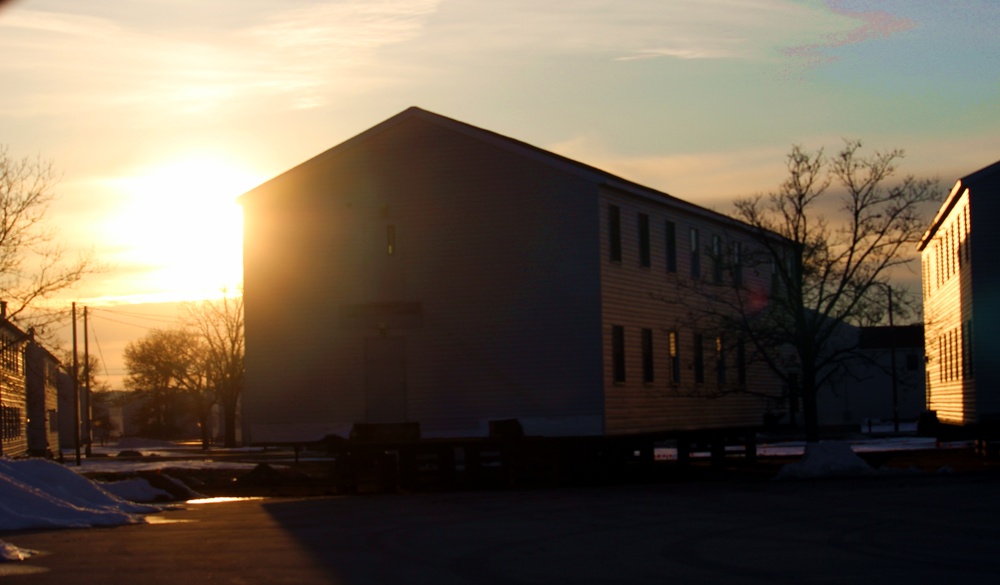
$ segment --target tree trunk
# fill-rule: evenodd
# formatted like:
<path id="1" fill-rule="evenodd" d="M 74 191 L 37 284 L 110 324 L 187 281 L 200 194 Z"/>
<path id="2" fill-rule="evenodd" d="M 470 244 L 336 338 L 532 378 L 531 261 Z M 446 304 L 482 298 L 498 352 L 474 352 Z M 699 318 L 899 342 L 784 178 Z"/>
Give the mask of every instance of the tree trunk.
<path id="1" fill-rule="evenodd" d="M 814 443 L 819 441 L 818 409 L 817 400 L 817 388 L 815 382 L 814 376 L 803 377 L 802 383 L 801 396 L 803 409 L 804 423 L 807 442 Z"/>
<path id="2" fill-rule="evenodd" d="M 231 448 L 237 446 L 236 431 L 236 424 L 238 401 L 235 400 L 231 401 L 227 400 L 223 401 L 224 419 L 224 447 Z"/>
<path id="3" fill-rule="evenodd" d="M 207 408 L 202 408 L 200 414 L 200 421 L 202 450 L 209 450 L 211 442 L 211 427 L 210 423 L 211 415 L 211 407 Z"/>

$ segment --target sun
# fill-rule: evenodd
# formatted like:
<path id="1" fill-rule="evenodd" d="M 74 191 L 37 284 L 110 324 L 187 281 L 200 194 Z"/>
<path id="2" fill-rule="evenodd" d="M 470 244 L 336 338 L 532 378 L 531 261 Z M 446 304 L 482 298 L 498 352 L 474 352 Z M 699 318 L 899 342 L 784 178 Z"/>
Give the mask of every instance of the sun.
<path id="1" fill-rule="evenodd" d="M 218 296 L 222 290 L 236 291 L 242 280 L 242 212 L 235 200 L 239 195 L 261 182 L 261 176 L 219 156 L 189 156 L 136 173 L 117 182 L 125 202 L 111 221 L 111 236 L 115 243 L 115 263 L 131 275 L 126 287 L 133 290 L 130 294 L 165 300 L 196 300 Z"/>

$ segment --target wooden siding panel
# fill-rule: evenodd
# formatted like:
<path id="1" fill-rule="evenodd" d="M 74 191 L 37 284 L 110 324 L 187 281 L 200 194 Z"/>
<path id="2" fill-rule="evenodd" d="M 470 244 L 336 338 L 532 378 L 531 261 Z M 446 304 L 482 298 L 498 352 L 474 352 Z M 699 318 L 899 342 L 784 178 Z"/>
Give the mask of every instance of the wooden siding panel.
<path id="1" fill-rule="evenodd" d="M 969 364 L 962 361 L 968 354 L 967 335 L 963 333 L 968 322 L 973 322 L 976 329 L 980 326 L 973 314 L 973 274 L 971 258 L 972 242 L 964 219 L 969 216 L 969 196 L 963 195 L 940 226 L 933 240 L 921 253 L 924 299 L 926 372 L 928 409 L 935 411 L 942 422 L 960 425 L 975 423 L 978 419 L 977 394 L 977 376 L 970 376 Z"/>
<path id="2" fill-rule="evenodd" d="M 713 333 L 705 329 L 705 382 L 697 385 L 694 380 L 693 347 L 695 331 L 689 308 L 671 300 L 679 294 L 690 294 L 691 266 L 690 228 L 698 228 L 700 237 L 701 279 L 708 283 L 713 277 L 711 259 L 705 251 L 711 244 L 713 235 L 719 235 L 725 243 L 740 241 L 746 251 L 753 245 L 751 238 L 729 226 L 711 222 L 665 204 L 660 205 L 607 190 L 602 193 L 601 249 L 602 253 L 602 301 L 606 398 L 605 416 L 607 433 L 615 434 L 762 425 L 765 412 L 776 405 L 781 394 L 781 387 L 775 375 L 760 364 L 749 364 L 747 378 L 756 395 L 736 390 L 735 355 L 729 355 L 726 382 L 721 388 L 717 382 L 712 347 Z M 626 382 L 616 384 L 612 377 L 610 335 L 612 325 L 624 326 L 625 332 Z M 610 234 L 607 210 L 609 205 L 618 206 L 621 211 L 622 258 L 620 262 L 610 261 Z M 642 354 L 640 330 L 645 328 L 653 329 L 654 383 L 642 382 Z M 651 260 L 649 268 L 640 266 L 638 220 L 639 213 L 650 215 Z M 668 348 L 668 331 L 677 331 L 681 360 L 681 383 L 676 386 L 670 383 Z M 676 227 L 677 272 L 667 272 L 666 221 L 672 221 Z M 769 287 L 770 276 L 747 267 L 743 274 L 748 286 Z"/>

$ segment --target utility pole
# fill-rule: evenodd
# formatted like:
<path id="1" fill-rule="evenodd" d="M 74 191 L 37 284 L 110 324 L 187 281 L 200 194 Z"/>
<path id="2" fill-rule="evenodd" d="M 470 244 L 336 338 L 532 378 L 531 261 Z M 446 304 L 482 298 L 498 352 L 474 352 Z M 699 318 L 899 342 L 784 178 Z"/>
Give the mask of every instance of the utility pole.
<path id="1" fill-rule="evenodd" d="M 75 454 L 75 460 L 77 467 L 81 466 L 80 431 L 80 403 L 78 369 L 77 348 L 77 331 L 76 308 L 76 302 L 72 302 L 72 350 L 73 354 L 72 365 L 73 396 L 74 406 L 74 432 Z"/>
<path id="2" fill-rule="evenodd" d="M 898 392 L 895 332 L 893 318 L 893 307 L 892 290 L 891 286 L 886 285 L 888 293 L 888 309 L 890 348 L 891 356 L 890 358 L 892 390 L 893 416 L 894 432 L 899 434 Z"/>
<path id="3" fill-rule="evenodd" d="M 84 391 L 84 406 L 83 415 L 85 452 L 88 457 L 91 457 L 92 441 L 92 412 L 89 363 L 89 345 L 88 322 L 88 307 L 84 306 L 83 311 L 84 337 L 84 360 L 83 369 Z"/>

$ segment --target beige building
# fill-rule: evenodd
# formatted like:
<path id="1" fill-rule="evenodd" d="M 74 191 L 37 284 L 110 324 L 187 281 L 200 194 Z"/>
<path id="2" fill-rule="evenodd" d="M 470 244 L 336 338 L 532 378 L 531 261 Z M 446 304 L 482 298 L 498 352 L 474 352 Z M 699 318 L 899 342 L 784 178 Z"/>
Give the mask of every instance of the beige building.
<path id="1" fill-rule="evenodd" d="M 347 436 L 355 423 L 419 422 L 422 437 L 477 437 L 487 435 L 491 421 L 516 419 L 529 436 L 623 435 L 705 429 L 754 428 L 785 408 L 778 379 L 760 364 L 749 364 L 739 343 L 692 319 L 690 295 L 699 286 L 752 288 L 766 303 L 772 278 L 770 266 L 754 268 L 741 261 L 755 239 L 746 226 L 725 216 L 531 145 L 413 107 L 244 194 L 246 339 L 245 439 L 257 443 L 317 440 L 329 435 Z M 686 303 L 671 301 L 687 294 Z"/>
<path id="2" fill-rule="evenodd" d="M 943 424 L 964 426 L 992 423 L 1000 419 L 1000 369 L 992 367 L 1000 358 L 990 337 L 1000 326 L 1000 256 L 993 254 L 994 219 L 1000 218 L 1000 161 L 958 180 L 919 243 L 921 254 L 925 335 L 927 406 Z"/>

